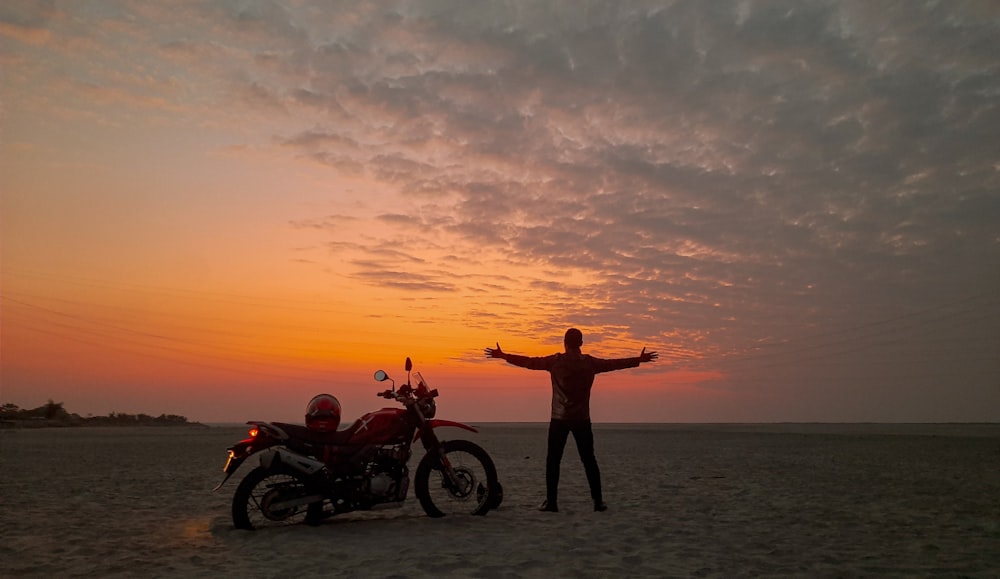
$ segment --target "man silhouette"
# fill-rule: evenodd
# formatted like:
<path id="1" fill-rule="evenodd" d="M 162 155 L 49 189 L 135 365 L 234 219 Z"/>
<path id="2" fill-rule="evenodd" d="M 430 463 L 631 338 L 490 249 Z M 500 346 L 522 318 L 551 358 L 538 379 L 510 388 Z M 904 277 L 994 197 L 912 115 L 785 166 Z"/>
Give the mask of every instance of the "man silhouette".
<path id="1" fill-rule="evenodd" d="M 544 370 L 550 373 L 552 388 L 551 419 L 548 432 L 546 466 L 546 498 L 538 510 L 558 513 L 557 492 L 561 461 L 568 435 L 572 433 L 587 476 L 595 511 L 606 511 L 607 506 L 603 499 L 599 469 L 594 452 L 593 435 L 590 414 L 590 394 L 596 374 L 638 366 L 642 363 L 654 361 L 658 356 L 656 352 L 646 352 L 644 348 L 638 357 L 617 359 L 602 359 L 582 353 L 583 336 L 581 330 L 571 328 L 565 332 L 564 342 L 565 352 L 542 357 L 530 357 L 503 352 L 499 344 L 484 350 L 487 358 L 498 358 L 520 367 L 535 370 Z"/>

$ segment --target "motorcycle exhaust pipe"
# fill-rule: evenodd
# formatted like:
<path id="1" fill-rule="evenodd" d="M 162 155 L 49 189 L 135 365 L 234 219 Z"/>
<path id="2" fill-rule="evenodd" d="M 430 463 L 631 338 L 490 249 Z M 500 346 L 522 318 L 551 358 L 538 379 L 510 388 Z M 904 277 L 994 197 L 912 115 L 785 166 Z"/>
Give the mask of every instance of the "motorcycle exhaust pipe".
<path id="1" fill-rule="evenodd" d="M 283 500 L 268 503 L 265 509 L 272 511 L 280 511 L 299 507 L 303 507 L 324 500 L 324 496 L 320 494 L 316 494 L 299 497 L 295 497 Z"/>
<path id="2" fill-rule="evenodd" d="M 326 465 L 322 462 L 281 448 L 272 448 L 262 453 L 260 457 L 260 465 L 265 468 L 270 469 L 279 464 L 284 464 L 305 475 L 310 476 L 324 469 Z"/>

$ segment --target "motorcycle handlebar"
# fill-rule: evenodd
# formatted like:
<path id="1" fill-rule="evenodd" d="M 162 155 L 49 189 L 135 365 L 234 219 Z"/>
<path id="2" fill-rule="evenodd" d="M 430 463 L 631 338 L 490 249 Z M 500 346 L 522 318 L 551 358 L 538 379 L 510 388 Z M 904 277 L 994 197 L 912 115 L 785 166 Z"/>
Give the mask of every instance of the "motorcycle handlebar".
<path id="1" fill-rule="evenodd" d="M 382 397 L 391 400 L 400 400 L 400 396 L 406 397 L 409 393 L 399 392 L 395 392 L 392 390 L 385 390 L 375 394 L 379 397 Z M 438 389 L 433 389 L 426 393 L 431 398 L 436 398 L 439 394 Z"/>

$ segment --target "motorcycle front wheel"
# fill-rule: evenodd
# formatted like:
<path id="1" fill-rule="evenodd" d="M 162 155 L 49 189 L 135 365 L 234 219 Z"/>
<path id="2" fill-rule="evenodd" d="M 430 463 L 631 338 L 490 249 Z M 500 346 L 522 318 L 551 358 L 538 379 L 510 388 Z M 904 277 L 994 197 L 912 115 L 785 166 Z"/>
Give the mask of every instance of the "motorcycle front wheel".
<path id="1" fill-rule="evenodd" d="M 432 449 L 419 463 L 414 479 L 415 493 L 424 511 L 431 517 L 440 517 L 450 514 L 484 515 L 497 503 L 494 497 L 500 493 L 495 465 L 486 451 L 474 443 L 463 440 L 442 441 L 440 454 Z"/>
<path id="2" fill-rule="evenodd" d="M 283 468 L 272 469 L 259 467 L 251 471 L 240 483 L 234 494 L 232 506 L 232 515 L 234 526 L 238 529 L 254 530 L 267 527 L 284 526 L 306 522 L 315 524 L 321 519 L 323 499 L 308 488 L 301 476 L 291 469 Z M 320 500 L 306 503 L 311 495 Z"/>

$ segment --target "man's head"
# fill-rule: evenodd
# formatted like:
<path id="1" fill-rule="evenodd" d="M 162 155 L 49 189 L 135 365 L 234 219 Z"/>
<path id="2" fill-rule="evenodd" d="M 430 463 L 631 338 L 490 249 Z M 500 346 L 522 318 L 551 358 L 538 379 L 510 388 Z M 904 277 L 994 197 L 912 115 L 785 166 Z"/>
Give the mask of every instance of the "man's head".
<path id="1" fill-rule="evenodd" d="M 582 347 L 583 341 L 583 336 L 581 331 L 575 328 L 571 328 L 566 331 L 564 338 L 564 345 L 567 350 L 573 349 L 578 350 Z"/>

